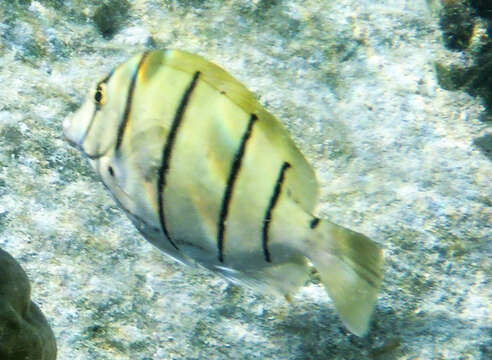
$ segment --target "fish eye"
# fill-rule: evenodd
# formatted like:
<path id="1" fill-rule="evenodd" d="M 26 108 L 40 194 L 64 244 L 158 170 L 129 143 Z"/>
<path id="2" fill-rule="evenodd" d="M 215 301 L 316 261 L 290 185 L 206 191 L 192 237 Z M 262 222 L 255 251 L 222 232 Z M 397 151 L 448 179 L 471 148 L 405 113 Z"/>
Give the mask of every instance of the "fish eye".
<path id="1" fill-rule="evenodd" d="M 94 95 L 94 100 L 96 104 L 100 106 L 105 104 L 106 100 L 105 95 L 105 88 L 103 84 L 99 84 L 96 89 L 96 91 Z"/>

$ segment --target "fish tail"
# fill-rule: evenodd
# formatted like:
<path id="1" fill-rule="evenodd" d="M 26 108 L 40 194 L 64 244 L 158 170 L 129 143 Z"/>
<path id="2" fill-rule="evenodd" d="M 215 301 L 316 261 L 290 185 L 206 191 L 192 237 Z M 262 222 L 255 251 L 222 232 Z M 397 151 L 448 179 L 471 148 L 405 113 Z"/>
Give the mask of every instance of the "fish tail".
<path id="1" fill-rule="evenodd" d="M 377 244 L 364 235 L 339 226 L 328 221 L 315 218 L 311 224 L 311 232 L 308 240 L 309 248 L 306 253 L 320 274 L 321 281 L 333 301 L 341 319 L 350 331 L 358 336 L 362 336 L 366 334 L 382 277 L 383 257 L 382 251 Z"/>

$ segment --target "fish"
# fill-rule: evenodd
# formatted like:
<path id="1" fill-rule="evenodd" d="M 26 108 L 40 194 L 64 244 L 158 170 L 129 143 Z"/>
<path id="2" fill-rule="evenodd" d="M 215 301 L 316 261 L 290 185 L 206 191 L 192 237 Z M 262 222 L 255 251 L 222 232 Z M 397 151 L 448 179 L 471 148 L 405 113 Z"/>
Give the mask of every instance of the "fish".
<path id="1" fill-rule="evenodd" d="M 184 51 L 168 49 L 147 51 L 138 54 L 114 68 L 89 91 L 88 98 L 78 110 L 63 121 L 63 131 L 68 142 L 82 152 L 115 199 L 146 240 L 177 261 L 204 267 L 231 280 L 274 293 L 288 295 L 303 285 L 309 277 L 309 269 L 315 268 L 344 325 L 358 337 L 367 334 L 382 278 L 383 252 L 379 245 L 364 235 L 313 215 L 318 195 L 318 183 L 313 169 L 298 149 L 285 127 L 257 101 L 253 93 L 221 67 L 197 55 Z"/>

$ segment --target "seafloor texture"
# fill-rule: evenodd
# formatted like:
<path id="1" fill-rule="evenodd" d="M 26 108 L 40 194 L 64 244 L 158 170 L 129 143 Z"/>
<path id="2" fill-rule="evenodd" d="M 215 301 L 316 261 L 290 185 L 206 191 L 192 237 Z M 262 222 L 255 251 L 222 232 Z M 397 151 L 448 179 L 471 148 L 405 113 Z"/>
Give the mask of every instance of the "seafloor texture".
<path id="1" fill-rule="evenodd" d="M 492 162 L 474 141 L 490 135 L 480 98 L 440 88 L 433 64 L 459 58 L 461 52 L 443 47 L 439 19 L 425 1 L 385 0 L 253 0 L 206 1 L 186 0 L 76 0 L 0 1 L 0 246 L 19 260 L 33 282 L 33 299 L 46 315 L 57 337 L 60 359 L 462 359 L 488 359 L 492 356 L 491 271 Z M 79 153 L 69 147 L 62 137 L 61 123 L 80 103 L 90 85 L 127 56 L 148 47 L 178 48 L 196 52 L 223 66 L 258 94 L 260 101 L 288 127 L 298 145 L 316 169 L 321 186 L 319 214 L 370 236 L 384 246 L 386 258 L 385 278 L 368 337 L 358 338 L 344 330 L 327 295 L 314 279 L 296 294 L 291 302 L 232 285 L 208 272 L 172 263 L 164 255 L 144 241 L 117 206 Z"/>

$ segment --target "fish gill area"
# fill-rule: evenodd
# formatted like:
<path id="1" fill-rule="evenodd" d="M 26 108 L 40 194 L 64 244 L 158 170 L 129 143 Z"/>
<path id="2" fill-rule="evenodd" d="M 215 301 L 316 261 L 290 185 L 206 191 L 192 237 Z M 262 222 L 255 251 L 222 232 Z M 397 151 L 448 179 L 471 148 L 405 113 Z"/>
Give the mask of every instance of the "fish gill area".
<path id="1" fill-rule="evenodd" d="M 491 68 L 491 8 L 488 1 L 420 0 L 120 0 L 16 0 L 0 1 L 0 247 L 19 262 L 31 282 L 31 294 L 24 294 L 23 303 L 37 303 L 54 333 L 60 359 L 306 359 L 489 359 L 492 355 L 491 260 L 492 253 Z M 85 159 L 67 144 L 62 133 L 62 120 L 78 108 L 93 84 L 114 67 L 139 50 L 174 48 L 197 53 L 223 67 L 255 93 L 259 101 L 285 125 L 303 154 L 316 170 L 321 191 L 316 215 L 367 234 L 385 250 L 384 278 L 368 336 L 359 338 L 344 329 L 316 275 L 289 301 L 230 283 L 204 269 L 176 264 L 143 239 L 108 193 Z M 0 313 L 13 299 L 1 288 Z M 7 324 L 0 341 L 13 332 L 11 323 L 0 321 L 0 326 Z M 53 350 L 46 352 L 46 360 L 54 360 Z M 18 269 L 19 283 L 26 280 Z M 48 334 L 44 322 L 38 328 Z"/>

